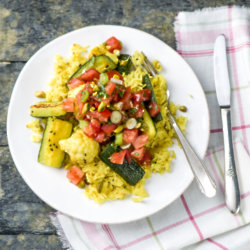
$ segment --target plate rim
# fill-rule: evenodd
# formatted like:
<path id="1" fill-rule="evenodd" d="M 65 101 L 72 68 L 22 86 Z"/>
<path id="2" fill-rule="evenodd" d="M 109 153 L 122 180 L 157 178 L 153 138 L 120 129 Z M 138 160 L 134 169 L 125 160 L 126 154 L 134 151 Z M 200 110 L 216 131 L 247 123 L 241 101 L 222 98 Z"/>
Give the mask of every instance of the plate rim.
<path id="1" fill-rule="evenodd" d="M 32 185 L 28 178 L 26 178 L 22 171 L 20 166 L 18 166 L 16 157 L 13 153 L 12 144 L 9 138 L 10 128 L 10 119 L 13 102 L 14 95 L 17 90 L 17 83 L 21 77 L 27 67 L 31 64 L 34 57 L 36 56 L 52 44 L 63 37 L 70 36 L 72 33 L 81 31 L 81 30 L 98 27 L 123 28 L 137 32 L 142 33 L 152 38 L 157 40 L 162 43 L 175 53 L 176 56 L 180 58 L 189 69 L 191 71 L 197 82 L 201 91 L 205 106 L 208 120 L 206 138 L 206 142 L 205 146 L 204 151 L 200 157 L 203 159 L 207 151 L 210 137 L 210 114 L 207 99 L 203 88 L 195 72 L 182 56 L 178 54 L 178 52 L 156 36 L 142 30 L 136 28 L 128 27 L 130 26 L 104 24 L 98 25 L 91 25 L 80 28 L 66 33 L 50 41 L 36 51 L 29 59 L 22 68 L 15 82 L 14 86 L 12 90 L 10 99 L 9 100 L 9 104 L 7 116 L 6 129 L 7 139 L 10 153 L 16 168 L 17 168 L 18 172 L 29 187 L 40 199 L 54 209 L 62 213 L 74 218 L 88 222 L 93 223 L 116 224 L 120 224 L 127 223 L 139 220 L 157 213 L 173 203 L 175 201 L 185 192 L 194 180 L 193 174 L 186 186 L 180 194 L 179 194 L 167 204 L 154 211 L 149 212 L 139 217 L 117 222 L 112 222 L 103 220 L 101 221 L 96 221 L 85 219 L 80 218 L 77 216 L 61 211 L 64 209 L 57 208 L 57 206 L 51 204 L 47 199 L 41 198 L 39 194 L 34 190 Z"/>

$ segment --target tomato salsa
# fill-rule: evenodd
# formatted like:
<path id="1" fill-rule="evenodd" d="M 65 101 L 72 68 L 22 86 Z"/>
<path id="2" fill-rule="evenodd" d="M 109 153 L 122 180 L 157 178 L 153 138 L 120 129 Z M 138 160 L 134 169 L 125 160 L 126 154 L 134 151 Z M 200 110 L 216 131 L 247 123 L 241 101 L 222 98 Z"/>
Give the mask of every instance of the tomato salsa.
<path id="1" fill-rule="evenodd" d="M 145 145 L 149 142 L 149 136 L 143 131 L 142 122 L 144 112 L 148 112 L 152 118 L 160 113 L 160 108 L 155 101 L 152 100 L 152 92 L 151 88 L 145 88 L 137 92 L 132 92 L 130 87 L 125 87 L 123 75 L 117 70 L 109 70 L 100 74 L 96 68 L 88 68 L 85 72 L 76 77 L 72 78 L 68 83 L 68 87 L 71 91 L 80 86 L 84 87 L 76 94 L 76 98 L 69 97 L 63 100 L 63 109 L 68 112 L 72 112 L 79 123 L 85 135 L 95 140 L 101 144 L 106 144 L 112 142 L 121 148 L 119 152 L 115 152 L 110 158 L 111 163 L 122 164 L 125 158 L 129 161 L 132 158 L 141 165 L 149 165 L 151 161 L 150 153 L 146 149 Z M 113 53 L 118 50 L 122 50 L 122 45 L 118 39 L 111 37 L 106 42 L 109 52 Z"/>

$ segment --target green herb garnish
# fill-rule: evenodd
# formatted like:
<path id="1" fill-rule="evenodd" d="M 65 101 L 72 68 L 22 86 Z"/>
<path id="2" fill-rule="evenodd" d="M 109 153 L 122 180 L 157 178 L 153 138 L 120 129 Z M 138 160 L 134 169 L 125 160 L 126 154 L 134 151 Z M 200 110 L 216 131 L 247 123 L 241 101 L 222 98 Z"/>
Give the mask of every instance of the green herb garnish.
<path id="1" fill-rule="evenodd" d="M 129 110 L 130 113 L 135 114 L 137 111 L 137 109 L 135 108 L 133 108 Z"/>

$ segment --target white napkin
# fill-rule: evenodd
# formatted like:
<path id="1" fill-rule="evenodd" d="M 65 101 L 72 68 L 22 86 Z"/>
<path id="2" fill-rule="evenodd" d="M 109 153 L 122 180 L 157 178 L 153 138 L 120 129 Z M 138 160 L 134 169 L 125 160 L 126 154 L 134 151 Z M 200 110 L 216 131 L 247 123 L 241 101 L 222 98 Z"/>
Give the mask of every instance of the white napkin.
<path id="1" fill-rule="evenodd" d="M 198 76 L 206 93 L 211 115 L 211 138 L 205 162 L 209 170 L 215 178 L 217 185 L 217 195 L 211 199 L 204 197 L 197 188 L 194 182 L 181 197 L 169 206 L 156 214 L 147 218 L 135 222 L 118 225 L 106 225 L 87 223 L 67 216 L 59 212 L 53 213 L 51 217 L 58 230 L 65 247 L 76 250 L 91 249 L 135 249 L 178 249 L 182 248 L 189 249 L 250 249 L 249 235 L 250 229 L 250 184 L 250 158 L 247 152 L 249 148 L 248 142 L 250 137 L 250 114 L 249 109 L 250 85 L 250 9 L 235 7 L 222 7 L 213 9 L 206 9 L 194 12 L 181 12 L 176 16 L 175 29 L 178 51 L 191 66 Z M 221 33 L 225 34 L 228 40 L 228 55 L 232 92 L 232 114 L 233 136 L 239 138 L 235 143 L 236 159 L 238 163 L 238 168 L 241 193 L 241 212 L 235 216 L 230 213 L 226 207 L 224 199 L 223 169 L 224 161 L 224 153 L 223 148 L 216 145 L 223 145 L 220 115 L 215 93 L 212 60 L 214 39 Z"/>

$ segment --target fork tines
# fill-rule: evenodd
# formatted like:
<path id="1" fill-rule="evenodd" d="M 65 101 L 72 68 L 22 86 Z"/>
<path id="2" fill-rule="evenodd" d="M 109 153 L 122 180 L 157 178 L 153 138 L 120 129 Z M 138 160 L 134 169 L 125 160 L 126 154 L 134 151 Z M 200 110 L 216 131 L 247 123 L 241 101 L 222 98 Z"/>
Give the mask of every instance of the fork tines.
<path id="1" fill-rule="evenodd" d="M 142 52 L 141 52 L 143 55 L 145 59 L 144 60 L 142 65 L 147 72 L 152 76 L 155 76 L 157 73 L 158 75 L 158 73 L 155 68 L 152 64 L 147 58 L 145 54 Z"/>

